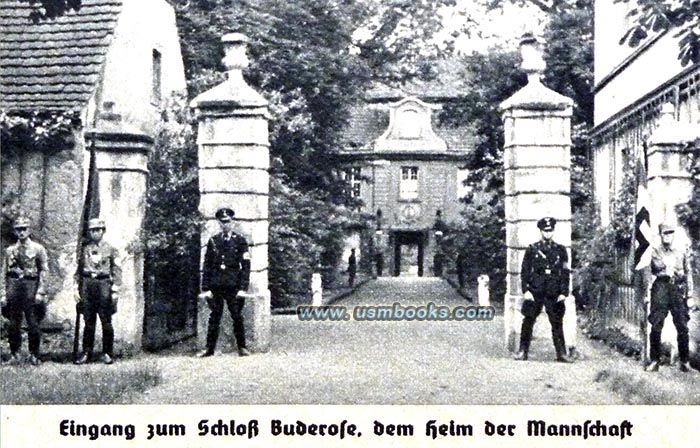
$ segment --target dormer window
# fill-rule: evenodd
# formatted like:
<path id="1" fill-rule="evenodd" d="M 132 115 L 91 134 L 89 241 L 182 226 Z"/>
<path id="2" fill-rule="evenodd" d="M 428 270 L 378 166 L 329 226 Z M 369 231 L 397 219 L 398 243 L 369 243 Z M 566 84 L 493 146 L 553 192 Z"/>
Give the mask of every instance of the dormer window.
<path id="1" fill-rule="evenodd" d="M 416 139 L 420 138 L 424 120 L 424 113 L 416 109 L 410 109 L 405 109 L 397 112 L 397 136 L 401 139 Z"/>

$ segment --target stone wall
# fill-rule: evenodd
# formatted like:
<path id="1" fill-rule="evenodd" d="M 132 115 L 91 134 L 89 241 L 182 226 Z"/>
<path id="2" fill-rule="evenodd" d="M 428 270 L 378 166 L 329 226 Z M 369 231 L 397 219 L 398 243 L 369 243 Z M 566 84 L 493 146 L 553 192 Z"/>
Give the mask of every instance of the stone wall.
<path id="1" fill-rule="evenodd" d="M 381 208 L 384 218 L 383 227 L 389 227 L 402 221 L 401 214 L 402 206 L 409 204 L 415 204 L 419 213 L 414 222 L 416 229 L 432 228 L 437 210 L 441 210 L 444 221 L 448 222 L 460 219 L 461 206 L 457 195 L 459 166 L 463 162 L 457 161 L 451 161 L 406 159 L 388 161 L 385 165 L 373 167 L 363 167 L 363 175 L 371 177 L 373 168 L 375 177 L 374 183 L 363 183 L 362 200 L 372 207 L 371 214 Z M 419 179 L 418 198 L 414 200 L 401 200 L 399 194 L 401 167 L 412 166 L 418 167 Z"/>
<path id="2" fill-rule="evenodd" d="M 44 245 L 47 249 L 49 258 L 48 295 L 50 301 L 44 325 L 63 325 L 70 328 L 74 314 L 73 277 L 76 267 L 76 252 L 83 199 L 82 168 L 85 152 L 81 133 L 75 132 L 75 145 L 71 148 L 54 152 L 35 150 L 17 150 L 13 148 L 3 148 L 3 155 L 1 175 L 3 200 L 7 197 L 16 197 L 19 210 L 31 220 L 32 238 Z M 14 242 L 14 237 L 6 238 L 3 234 L 3 247 Z"/>

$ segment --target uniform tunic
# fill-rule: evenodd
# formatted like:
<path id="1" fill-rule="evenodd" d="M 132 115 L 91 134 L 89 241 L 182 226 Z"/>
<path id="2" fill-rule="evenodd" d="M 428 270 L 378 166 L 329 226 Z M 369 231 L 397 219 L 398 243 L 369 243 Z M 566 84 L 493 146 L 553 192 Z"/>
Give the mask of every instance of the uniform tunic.
<path id="1" fill-rule="evenodd" d="M 10 349 L 13 354 L 19 351 L 21 344 L 21 326 L 23 315 L 26 319 L 28 330 L 28 339 L 29 351 L 37 357 L 39 354 L 41 337 L 35 299 L 37 294 L 45 294 L 45 280 L 48 267 L 48 260 L 47 253 L 44 247 L 28 238 L 24 243 L 19 241 L 5 250 L 5 262 L 3 267 L 6 284 L 6 291 L 7 303 L 5 311 L 10 322 L 8 333 Z"/>

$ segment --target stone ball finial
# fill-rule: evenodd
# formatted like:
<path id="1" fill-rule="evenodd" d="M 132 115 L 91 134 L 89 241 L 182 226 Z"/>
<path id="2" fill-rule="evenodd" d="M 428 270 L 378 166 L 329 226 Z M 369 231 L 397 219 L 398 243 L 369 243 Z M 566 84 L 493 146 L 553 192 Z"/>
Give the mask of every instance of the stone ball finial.
<path id="1" fill-rule="evenodd" d="M 249 60 L 246 53 L 247 47 L 249 40 L 243 33 L 230 33 L 223 36 L 221 40 L 224 46 L 225 55 L 222 61 L 228 71 L 241 70 L 247 68 L 249 64 Z"/>
<path id="2" fill-rule="evenodd" d="M 528 78 L 539 81 L 539 79 L 546 69 L 546 64 L 544 60 L 544 53 L 543 42 L 531 33 L 526 33 L 521 37 L 520 44 L 520 50 L 522 61 L 521 66 L 522 70 L 528 74 Z"/>

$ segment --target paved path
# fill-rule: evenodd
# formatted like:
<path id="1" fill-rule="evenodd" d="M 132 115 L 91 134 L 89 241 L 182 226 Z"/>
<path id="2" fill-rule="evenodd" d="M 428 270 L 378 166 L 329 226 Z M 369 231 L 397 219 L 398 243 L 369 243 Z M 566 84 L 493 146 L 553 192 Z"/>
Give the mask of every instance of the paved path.
<path id="1" fill-rule="evenodd" d="M 623 404 L 623 399 L 594 381 L 595 376 L 608 362 L 601 351 L 586 344 L 583 348 L 587 359 L 572 365 L 555 363 L 548 322 L 544 313 L 538 320 L 540 338 L 534 340 L 530 362 L 513 362 L 502 348 L 503 320 L 500 316 L 491 322 L 300 322 L 296 316 L 273 316 L 271 352 L 243 358 L 228 353 L 203 360 L 184 355 L 156 357 L 164 376 L 163 384 L 138 397 L 135 403 L 284 404 Z M 431 301 L 444 305 L 467 304 L 445 282 L 435 279 L 391 278 L 369 282 L 340 304 L 349 306 L 400 302 L 404 305 L 420 305 Z"/>

